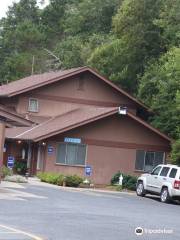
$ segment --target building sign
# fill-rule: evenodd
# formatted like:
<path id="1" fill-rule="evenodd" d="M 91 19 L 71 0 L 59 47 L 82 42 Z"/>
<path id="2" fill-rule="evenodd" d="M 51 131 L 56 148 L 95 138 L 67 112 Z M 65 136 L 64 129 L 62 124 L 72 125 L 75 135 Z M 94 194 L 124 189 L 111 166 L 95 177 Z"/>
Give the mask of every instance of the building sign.
<path id="1" fill-rule="evenodd" d="M 87 176 L 91 176 L 92 174 L 92 167 L 90 166 L 85 166 L 85 175 Z"/>
<path id="2" fill-rule="evenodd" d="M 7 167 L 12 169 L 14 166 L 15 159 L 14 156 L 8 156 Z"/>
<path id="3" fill-rule="evenodd" d="M 81 139 L 79 138 L 71 138 L 65 137 L 64 140 L 64 142 L 71 143 L 76 143 L 80 144 L 81 143 Z"/>
<path id="4" fill-rule="evenodd" d="M 54 147 L 52 146 L 48 146 L 48 154 L 52 154 L 54 151 Z"/>

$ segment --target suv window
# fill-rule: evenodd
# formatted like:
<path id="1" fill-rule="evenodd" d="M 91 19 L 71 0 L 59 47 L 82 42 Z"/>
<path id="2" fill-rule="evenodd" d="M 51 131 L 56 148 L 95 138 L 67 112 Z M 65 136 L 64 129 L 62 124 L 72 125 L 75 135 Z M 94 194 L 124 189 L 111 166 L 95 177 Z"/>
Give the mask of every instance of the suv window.
<path id="1" fill-rule="evenodd" d="M 160 176 L 162 176 L 166 177 L 169 171 L 170 167 L 163 167 L 161 171 Z"/>
<path id="2" fill-rule="evenodd" d="M 161 169 L 161 166 L 160 166 L 156 168 L 152 171 L 151 175 L 158 175 Z"/>
<path id="3" fill-rule="evenodd" d="M 173 168 L 172 168 L 169 175 L 170 178 L 175 178 L 177 171 L 177 169 Z"/>

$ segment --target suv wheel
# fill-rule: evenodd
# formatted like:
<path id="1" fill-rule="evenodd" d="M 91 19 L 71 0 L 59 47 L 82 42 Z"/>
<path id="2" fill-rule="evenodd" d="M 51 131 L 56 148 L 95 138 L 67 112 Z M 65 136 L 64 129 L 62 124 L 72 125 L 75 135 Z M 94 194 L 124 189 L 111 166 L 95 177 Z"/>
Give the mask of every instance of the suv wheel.
<path id="1" fill-rule="evenodd" d="M 138 196 L 140 196 L 144 197 L 145 195 L 145 191 L 144 186 L 142 181 L 140 181 L 137 183 L 136 192 Z"/>
<path id="2" fill-rule="evenodd" d="M 166 187 L 164 187 L 161 192 L 160 198 L 161 200 L 161 202 L 166 203 L 168 203 L 170 200 L 169 191 L 168 193 L 168 188 Z"/>

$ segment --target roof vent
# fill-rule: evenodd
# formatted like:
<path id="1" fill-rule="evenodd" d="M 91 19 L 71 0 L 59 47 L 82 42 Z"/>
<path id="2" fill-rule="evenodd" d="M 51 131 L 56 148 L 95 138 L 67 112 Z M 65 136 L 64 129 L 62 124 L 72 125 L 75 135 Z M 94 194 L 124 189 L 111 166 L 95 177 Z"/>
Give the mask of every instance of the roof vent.
<path id="1" fill-rule="evenodd" d="M 118 113 L 122 115 L 126 115 L 127 113 L 127 107 L 119 107 L 118 112 Z"/>

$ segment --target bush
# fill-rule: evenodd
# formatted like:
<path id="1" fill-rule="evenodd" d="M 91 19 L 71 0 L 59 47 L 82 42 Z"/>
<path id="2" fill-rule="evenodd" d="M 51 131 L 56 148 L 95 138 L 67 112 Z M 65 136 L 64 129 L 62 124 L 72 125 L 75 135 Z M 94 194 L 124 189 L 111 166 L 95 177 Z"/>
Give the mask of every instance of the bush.
<path id="1" fill-rule="evenodd" d="M 180 139 L 178 139 L 172 146 L 172 150 L 171 155 L 173 165 L 174 164 L 176 164 L 180 166 Z"/>
<path id="2" fill-rule="evenodd" d="M 46 172 L 44 173 L 40 172 L 42 173 L 38 173 L 37 176 L 42 182 L 46 182 L 48 183 L 62 186 L 63 185 L 64 175 L 55 173 L 46 173 Z"/>
<path id="3" fill-rule="evenodd" d="M 41 173 L 43 172 L 39 173 L 38 172 L 37 176 L 42 182 L 46 182 L 48 183 L 57 185 L 62 186 L 64 181 L 65 181 L 66 186 L 71 187 L 78 187 L 82 182 L 83 184 L 83 178 L 80 177 L 76 175 L 72 175 L 64 176 L 63 174 L 53 173 L 47 173 L 49 172 Z"/>
<path id="4" fill-rule="evenodd" d="M 130 190 L 135 190 L 136 188 L 137 177 L 129 175 L 124 174 L 119 171 L 120 172 L 118 172 L 113 176 L 111 180 L 111 184 L 114 185 L 119 183 L 119 178 L 122 173 L 123 178 L 122 187 L 123 188 Z"/>
<path id="5" fill-rule="evenodd" d="M 13 174 L 12 169 L 5 167 L 7 166 L 2 166 L 1 171 L 2 177 L 5 178 L 7 176 L 11 176 Z"/>
<path id="6" fill-rule="evenodd" d="M 17 172 L 19 174 L 23 174 L 24 175 L 27 171 L 27 163 L 24 161 L 15 161 L 14 168 L 15 172 Z"/>
<path id="7" fill-rule="evenodd" d="M 83 178 L 80 177 L 76 175 L 70 175 L 65 177 L 66 186 L 71 187 L 78 187 L 82 182 L 83 184 Z"/>

